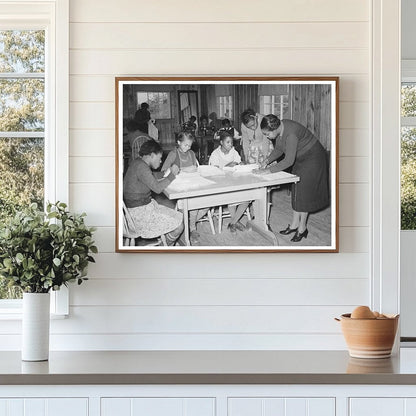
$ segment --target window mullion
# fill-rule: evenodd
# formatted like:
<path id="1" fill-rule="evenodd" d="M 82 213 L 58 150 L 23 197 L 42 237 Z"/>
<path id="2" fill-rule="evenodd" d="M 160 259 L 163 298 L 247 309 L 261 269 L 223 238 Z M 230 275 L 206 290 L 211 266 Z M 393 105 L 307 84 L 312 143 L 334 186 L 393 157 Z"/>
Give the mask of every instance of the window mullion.
<path id="1" fill-rule="evenodd" d="M 402 117 L 401 120 L 401 126 L 404 127 L 412 127 L 416 126 L 416 117 Z"/>
<path id="2" fill-rule="evenodd" d="M 9 132 L 5 131 L 7 132 L 0 132 L 0 138 L 45 138 L 45 134 L 44 131 L 34 131 L 14 132 Z"/>
<path id="3" fill-rule="evenodd" d="M 18 72 L 14 73 L 1 73 L 0 71 L 0 79 L 45 79 L 45 73 L 22 73 Z"/>

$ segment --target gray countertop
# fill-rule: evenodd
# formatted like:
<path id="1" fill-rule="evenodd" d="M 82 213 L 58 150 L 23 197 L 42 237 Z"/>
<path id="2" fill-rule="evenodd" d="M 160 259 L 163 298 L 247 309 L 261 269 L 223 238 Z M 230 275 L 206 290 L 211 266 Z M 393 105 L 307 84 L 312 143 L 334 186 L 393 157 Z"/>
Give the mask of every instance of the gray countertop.
<path id="1" fill-rule="evenodd" d="M 358 359 L 350 358 L 347 351 L 91 351 L 51 352 L 49 362 L 22 362 L 20 352 L 0 352 L 0 385 L 56 385 L 70 384 L 74 385 L 91 384 L 416 384 L 416 349 L 402 349 L 399 354 L 387 359 Z"/>

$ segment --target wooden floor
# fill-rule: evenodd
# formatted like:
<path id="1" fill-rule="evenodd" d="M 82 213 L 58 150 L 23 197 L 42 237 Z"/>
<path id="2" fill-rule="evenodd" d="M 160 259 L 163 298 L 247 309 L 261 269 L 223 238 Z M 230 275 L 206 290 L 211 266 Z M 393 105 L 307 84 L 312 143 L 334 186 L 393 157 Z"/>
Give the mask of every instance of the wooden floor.
<path id="1" fill-rule="evenodd" d="M 307 225 L 309 233 L 307 238 L 298 243 L 290 242 L 293 234 L 286 236 L 280 234 L 279 231 L 284 229 L 291 223 L 292 217 L 291 198 L 290 193 L 286 187 L 272 190 L 271 195 L 272 205 L 270 215 L 270 227 L 276 236 L 280 246 L 330 246 L 331 242 L 331 211 L 329 207 L 319 212 L 310 214 Z M 268 246 L 271 244 L 257 233 L 252 231 L 238 231 L 232 234 L 227 228 L 229 218 L 223 219 L 222 233 L 218 233 L 218 218 L 214 216 L 215 235 L 213 235 L 208 221 L 198 222 L 197 229 L 200 235 L 200 241 L 198 246 Z M 164 198 L 159 196 L 157 202 L 173 207 L 172 201 L 164 200 Z M 245 215 L 240 222 L 246 224 L 247 219 Z"/>

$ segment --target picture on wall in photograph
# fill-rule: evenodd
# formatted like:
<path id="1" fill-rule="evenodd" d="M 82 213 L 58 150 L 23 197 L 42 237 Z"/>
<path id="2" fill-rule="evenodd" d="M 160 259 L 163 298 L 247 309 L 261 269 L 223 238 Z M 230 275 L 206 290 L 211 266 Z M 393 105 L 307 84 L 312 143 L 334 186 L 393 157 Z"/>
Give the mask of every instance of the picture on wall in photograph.
<path id="1" fill-rule="evenodd" d="M 121 252 L 338 252 L 338 77 L 117 77 L 115 81 L 116 101 L 116 251 Z"/>

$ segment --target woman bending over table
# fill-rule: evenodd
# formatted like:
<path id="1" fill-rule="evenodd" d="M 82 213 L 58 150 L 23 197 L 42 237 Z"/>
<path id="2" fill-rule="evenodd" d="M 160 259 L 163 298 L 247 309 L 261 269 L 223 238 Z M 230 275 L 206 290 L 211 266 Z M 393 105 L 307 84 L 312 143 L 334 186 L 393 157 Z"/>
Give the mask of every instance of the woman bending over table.
<path id="1" fill-rule="evenodd" d="M 259 169 L 252 173 L 266 173 L 277 172 L 292 167 L 292 173 L 300 177 L 300 181 L 292 185 L 291 195 L 293 212 L 292 223 L 285 229 L 279 232 L 284 235 L 295 234 L 290 241 L 299 242 L 308 236 L 307 221 L 309 213 L 318 211 L 329 206 L 328 168 L 326 151 L 312 132 L 298 122 L 286 119 L 281 120 L 273 114 L 269 114 L 262 119 L 260 126 L 263 134 L 270 140 L 276 139 L 275 149 L 265 160 Z M 271 166 L 267 166 L 284 155 L 283 159 Z"/>

